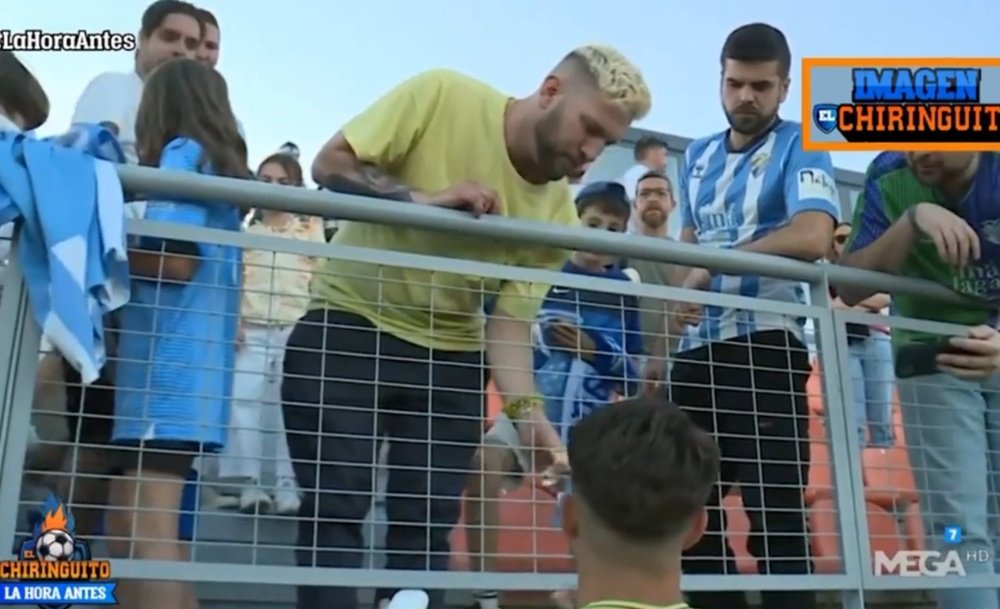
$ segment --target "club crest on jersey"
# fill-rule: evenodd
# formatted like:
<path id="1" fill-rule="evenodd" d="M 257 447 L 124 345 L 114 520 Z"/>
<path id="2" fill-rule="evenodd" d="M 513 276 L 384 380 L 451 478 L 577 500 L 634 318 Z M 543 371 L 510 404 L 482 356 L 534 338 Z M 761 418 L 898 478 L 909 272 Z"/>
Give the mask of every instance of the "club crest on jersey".
<path id="1" fill-rule="evenodd" d="M 994 244 L 1000 244 L 1000 219 L 986 220 L 980 224 L 980 229 L 987 241 L 988 241 Z"/>
<path id="2" fill-rule="evenodd" d="M 762 174 L 770 159 L 770 154 L 766 152 L 760 152 L 751 157 L 750 163 L 752 177 L 757 178 Z"/>

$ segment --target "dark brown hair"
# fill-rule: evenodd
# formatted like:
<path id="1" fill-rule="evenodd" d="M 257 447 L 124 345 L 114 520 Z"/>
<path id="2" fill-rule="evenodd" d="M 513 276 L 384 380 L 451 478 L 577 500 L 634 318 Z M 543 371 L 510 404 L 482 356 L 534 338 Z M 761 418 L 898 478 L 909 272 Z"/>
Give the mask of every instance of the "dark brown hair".
<path id="1" fill-rule="evenodd" d="M 667 150 L 669 146 L 661 139 L 654 136 L 641 136 L 636 142 L 633 148 L 634 159 L 637 161 L 643 160 L 648 153 L 653 150 L 660 149 Z"/>
<path id="2" fill-rule="evenodd" d="M 148 6 L 142 16 L 140 34 L 142 38 L 149 38 L 155 30 L 159 28 L 170 15 L 175 14 L 187 15 L 197 20 L 204 35 L 204 22 L 199 10 L 193 4 L 180 0 L 158 0 Z"/>
<path id="3" fill-rule="evenodd" d="M 660 179 L 665 181 L 670 189 L 672 190 L 673 186 L 671 180 L 665 173 L 654 170 L 650 170 L 643 174 L 636 183 L 637 185 L 637 191 L 639 184 L 648 179 Z M 634 196 L 637 193 L 633 193 Z"/>
<path id="4" fill-rule="evenodd" d="M 0 105 L 6 113 L 18 115 L 26 123 L 21 127 L 25 130 L 33 130 L 42 125 L 48 118 L 50 107 L 48 97 L 37 80 L 31 73 L 16 57 L 12 52 L 0 49 Z"/>
<path id="5" fill-rule="evenodd" d="M 219 24 L 217 19 L 214 14 L 207 10 L 202 8 L 197 8 L 198 18 L 204 27 L 204 25 L 211 25 L 218 29 L 219 29 Z"/>
<path id="6" fill-rule="evenodd" d="M 146 80 L 136 122 L 137 148 L 141 164 L 158 166 L 163 148 L 175 138 L 191 138 L 203 147 L 203 156 L 200 161 L 203 171 L 209 164 L 214 175 L 242 178 L 252 178 L 247 162 L 247 149 L 230 106 L 227 86 L 223 77 L 212 68 L 194 60 L 184 58 L 171 60 L 156 68 Z"/>
<path id="7" fill-rule="evenodd" d="M 792 60 L 789 46 L 786 38 L 780 30 L 768 24 L 762 23 L 752 23 L 740 27 L 732 31 L 725 41 L 720 58 L 721 65 L 724 71 L 726 59 L 730 59 L 741 62 L 753 63 L 774 61 L 778 63 L 779 74 L 784 78 L 788 77 Z"/>
<path id="8" fill-rule="evenodd" d="M 695 516 L 704 508 L 719 475 L 720 455 L 716 443 L 678 407 L 658 397 L 647 396 L 623 401 L 600 408 L 583 417 L 569 432 L 569 461 L 574 494 L 581 499 L 603 526 L 624 540 L 649 544 L 673 539 L 685 532 Z"/>
<path id="9" fill-rule="evenodd" d="M 292 183 L 297 186 L 304 185 L 303 171 L 299 162 L 289 155 L 284 153 L 276 153 L 266 157 L 259 165 L 257 171 L 258 175 L 263 167 L 269 164 L 275 164 L 281 166 Z"/>

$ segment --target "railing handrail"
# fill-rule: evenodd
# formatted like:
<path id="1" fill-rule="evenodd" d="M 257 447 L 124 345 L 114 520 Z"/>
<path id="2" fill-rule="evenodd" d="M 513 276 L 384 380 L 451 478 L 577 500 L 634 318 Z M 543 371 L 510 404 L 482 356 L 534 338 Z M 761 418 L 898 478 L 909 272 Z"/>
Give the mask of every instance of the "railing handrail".
<path id="1" fill-rule="evenodd" d="M 513 218 L 490 216 L 477 219 L 457 211 L 303 188 L 294 188 L 251 181 L 129 165 L 117 165 L 118 175 L 127 191 L 204 201 L 225 201 L 240 205 L 380 224 L 400 224 L 423 229 L 594 252 L 682 265 L 703 267 L 732 274 L 761 275 L 815 284 L 825 279 L 834 284 L 927 298 L 950 303 L 967 303 L 971 300 L 942 285 L 928 281 L 826 264 L 809 263 L 772 255 L 706 247 L 655 238 L 565 227 Z"/>

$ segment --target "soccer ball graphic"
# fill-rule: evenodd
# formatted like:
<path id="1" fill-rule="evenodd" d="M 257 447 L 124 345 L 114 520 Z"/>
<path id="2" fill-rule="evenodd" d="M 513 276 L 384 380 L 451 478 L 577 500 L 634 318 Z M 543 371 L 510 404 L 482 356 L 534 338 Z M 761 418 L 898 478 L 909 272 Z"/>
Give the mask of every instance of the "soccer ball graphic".
<path id="1" fill-rule="evenodd" d="M 47 530 L 38 539 L 36 543 L 36 553 L 41 560 L 53 561 L 68 560 L 72 557 L 74 550 L 74 541 L 71 535 L 65 531 L 59 530 Z"/>

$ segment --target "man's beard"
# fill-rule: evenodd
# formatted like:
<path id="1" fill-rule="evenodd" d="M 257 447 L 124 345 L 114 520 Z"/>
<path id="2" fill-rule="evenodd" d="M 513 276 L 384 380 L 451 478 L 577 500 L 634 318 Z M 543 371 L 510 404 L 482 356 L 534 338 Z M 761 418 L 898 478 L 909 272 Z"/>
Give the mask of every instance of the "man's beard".
<path id="1" fill-rule="evenodd" d="M 561 122 L 562 110 L 561 105 L 553 109 L 537 123 L 535 128 L 537 155 L 540 164 L 548 180 L 557 181 L 566 177 L 566 172 L 559 170 L 558 163 L 561 157 L 556 145 L 556 137 Z"/>
<path id="2" fill-rule="evenodd" d="M 645 226 L 652 229 L 660 229 L 666 222 L 666 213 L 660 210 L 647 210 L 640 215 L 640 219 Z"/>
<path id="3" fill-rule="evenodd" d="M 742 135 L 753 136 L 761 133 L 776 120 L 777 113 L 768 114 L 732 113 L 727 110 L 723 110 L 732 130 Z"/>

